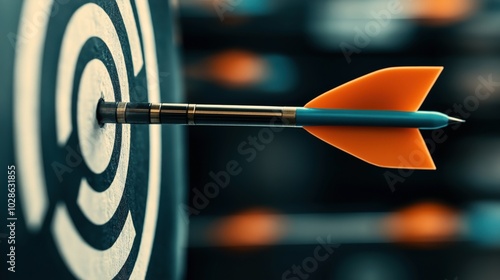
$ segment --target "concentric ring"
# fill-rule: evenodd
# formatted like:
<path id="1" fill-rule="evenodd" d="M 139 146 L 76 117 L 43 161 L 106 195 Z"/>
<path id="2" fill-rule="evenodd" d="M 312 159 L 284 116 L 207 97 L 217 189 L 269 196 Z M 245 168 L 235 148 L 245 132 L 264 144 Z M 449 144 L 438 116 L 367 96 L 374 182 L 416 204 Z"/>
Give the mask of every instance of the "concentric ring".
<path id="1" fill-rule="evenodd" d="M 90 3 L 68 2 L 66 7 L 59 6 L 59 11 L 72 10 L 62 33 L 53 32 L 65 17 L 40 16 L 40 11 L 50 11 L 55 2 L 47 0 L 33 0 L 24 2 L 22 19 L 37 18 L 38 32 L 31 35 L 23 25 L 31 23 L 26 20 L 20 22 L 20 37 L 29 39 L 18 44 L 15 62 L 15 119 L 16 137 L 20 143 L 16 151 L 17 162 L 23 170 L 30 170 L 29 176 L 21 176 L 24 213 L 29 227 L 35 233 L 45 223 L 49 223 L 56 247 L 71 273 L 78 278 L 111 278 L 121 275 L 144 278 L 151 253 L 158 212 L 161 170 L 161 132 L 159 126 L 137 132 L 128 125 L 99 127 L 90 113 L 100 98 L 121 101 L 130 101 L 138 78 L 145 79 L 149 101 L 158 102 L 160 98 L 155 42 L 148 1 L 94 1 Z M 59 57 L 52 57 L 53 47 L 60 47 Z M 54 81 L 45 77 L 50 73 L 58 73 Z M 55 103 L 50 104 L 50 92 L 55 92 Z M 130 173 L 130 165 L 143 170 Z M 99 55 L 85 58 L 92 51 Z M 49 153 L 54 148 L 59 149 L 56 154 Z M 23 79 L 29 79 L 34 83 L 24 83 Z M 26 115 L 26 108 L 31 109 L 30 114 Z M 147 180 L 147 188 L 142 187 Z M 54 197 L 53 193 L 63 194 Z"/>

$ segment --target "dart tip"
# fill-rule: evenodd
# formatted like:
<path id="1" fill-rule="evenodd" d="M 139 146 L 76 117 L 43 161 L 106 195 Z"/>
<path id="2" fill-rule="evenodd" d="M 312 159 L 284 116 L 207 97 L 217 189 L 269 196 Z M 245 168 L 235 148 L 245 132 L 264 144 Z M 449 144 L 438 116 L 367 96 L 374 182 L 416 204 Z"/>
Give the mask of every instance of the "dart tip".
<path id="1" fill-rule="evenodd" d="M 448 123 L 450 124 L 459 123 L 463 123 L 466 121 L 458 118 L 448 116 Z"/>

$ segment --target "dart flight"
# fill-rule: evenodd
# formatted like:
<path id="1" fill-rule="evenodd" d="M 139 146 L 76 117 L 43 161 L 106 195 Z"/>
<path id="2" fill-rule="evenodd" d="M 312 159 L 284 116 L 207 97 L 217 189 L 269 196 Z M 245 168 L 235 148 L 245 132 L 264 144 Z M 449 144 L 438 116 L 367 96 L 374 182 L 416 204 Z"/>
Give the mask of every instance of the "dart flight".
<path id="1" fill-rule="evenodd" d="M 362 160 L 374 165 L 387 168 L 424 169 L 436 169 L 431 156 L 418 129 L 437 129 L 462 120 L 438 112 L 417 111 L 444 67 L 393 67 L 379 70 L 363 76 L 337 87 L 317 97 L 302 107 L 223 105 L 157 103 L 113 102 L 100 101 L 97 110 L 97 119 L 99 123 L 170 124 L 203 125 L 264 126 L 302 127 L 318 138 Z"/>

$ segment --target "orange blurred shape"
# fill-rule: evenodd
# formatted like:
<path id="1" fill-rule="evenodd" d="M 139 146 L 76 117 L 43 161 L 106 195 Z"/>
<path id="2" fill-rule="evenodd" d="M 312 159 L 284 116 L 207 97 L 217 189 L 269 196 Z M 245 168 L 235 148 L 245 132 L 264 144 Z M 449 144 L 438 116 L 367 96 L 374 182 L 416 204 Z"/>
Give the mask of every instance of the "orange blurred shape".
<path id="1" fill-rule="evenodd" d="M 222 246 L 255 246 L 272 245 L 282 236 L 283 230 L 283 218 L 280 216 L 275 214 L 268 210 L 262 209 L 253 209 L 218 220 L 209 231 L 209 238 L 216 244 Z"/>
<path id="2" fill-rule="evenodd" d="M 459 214 L 454 210 L 446 206 L 437 203 L 425 202 L 408 207 L 389 215 L 384 222 L 386 233 L 392 239 L 397 242 L 410 243 L 444 242 L 453 240 L 457 236 L 460 225 Z"/>
<path id="3" fill-rule="evenodd" d="M 206 62 L 206 75 L 227 87 L 233 87 L 233 88 L 250 86 L 257 84 L 265 78 L 267 74 L 267 66 L 266 61 L 254 53 L 242 50 L 228 50 L 208 58 Z"/>
<path id="4" fill-rule="evenodd" d="M 477 4 L 472 0 L 418 0 L 420 1 L 407 0 L 407 1 L 411 8 L 411 13 L 417 18 L 423 19 L 426 23 L 435 24 L 447 24 L 462 20 L 471 15 L 474 11 Z"/>

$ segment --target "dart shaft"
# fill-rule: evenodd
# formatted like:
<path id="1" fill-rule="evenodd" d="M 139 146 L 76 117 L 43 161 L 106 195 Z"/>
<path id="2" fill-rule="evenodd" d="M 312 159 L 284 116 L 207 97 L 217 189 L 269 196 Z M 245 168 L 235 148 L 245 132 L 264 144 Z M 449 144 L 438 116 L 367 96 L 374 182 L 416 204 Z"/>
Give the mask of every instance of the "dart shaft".
<path id="1" fill-rule="evenodd" d="M 214 105 L 159 103 L 101 102 L 98 107 L 98 121 L 101 123 L 124 123 L 147 124 L 173 124 L 196 125 L 220 125 L 243 126 L 295 126 L 295 107 L 261 106 L 221 105 Z"/>
<path id="2" fill-rule="evenodd" d="M 454 120 L 441 113 L 425 111 L 410 112 L 394 111 L 370 110 L 322 109 L 296 107 L 268 106 L 220 105 L 162 103 L 107 102 L 106 102 L 100 102 L 97 112 L 99 123 L 161 124 L 207 125 L 254 126 L 289 126 L 293 127 L 310 126 L 369 126 L 392 127 L 408 127 L 424 129 L 436 129 L 447 125 Z"/>

